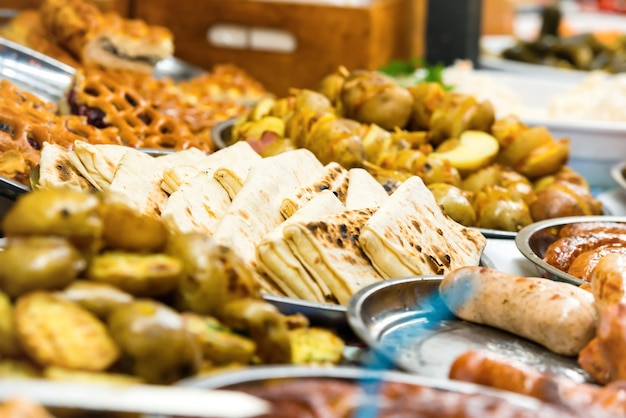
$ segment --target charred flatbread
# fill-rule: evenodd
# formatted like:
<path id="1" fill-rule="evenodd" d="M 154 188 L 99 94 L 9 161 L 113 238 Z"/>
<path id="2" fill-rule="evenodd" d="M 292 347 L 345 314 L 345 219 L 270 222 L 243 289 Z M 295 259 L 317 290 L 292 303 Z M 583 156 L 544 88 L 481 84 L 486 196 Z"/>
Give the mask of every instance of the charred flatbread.
<path id="1" fill-rule="evenodd" d="M 197 232 L 212 235 L 231 203 L 230 196 L 218 181 L 214 178 L 212 169 L 199 172 L 190 180 L 181 185 L 176 191 L 169 196 L 162 209 L 161 216 L 168 230 L 173 233 L 186 233 Z"/>
<path id="2" fill-rule="evenodd" d="M 355 209 L 379 207 L 388 199 L 389 195 L 383 186 L 367 171 L 361 168 L 353 168 L 349 170 L 349 180 L 345 203 L 346 209 Z"/>
<path id="3" fill-rule="evenodd" d="M 236 195 L 214 234 L 216 242 L 235 250 L 253 272 L 257 270 L 256 253 L 256 245 L 272 230 L 281 223 L 284 219 L 280 212 L 280 205 L 284 197 L 303 184 L 321 173 L 323 166 L 311 152 L 305 149 L 298 149 L 269 157 L 263 158 L 253 165 L 240 191 Z"/>
<path id="4" fill-rule="evenodd" d="M 42 149 L 39 165 L 39 176 L 37 188 L 53 188 L 64 187 L 79 190 L 96 190 L 74 167 L 69 158 L 70 151 L 66 148 L 56 144 L 45 142 Z"/>
<path id="5" fill-rule="evenodd" d="M 329 215 L 343 211 L 345 207 L 335 194 L 328 189 L 315 196 L 285 221 L 279 225 L 262 239 L 256 248 L 257 261 L 260 270 L 264 271 L 277 286 L 289 297 L 316 302 L 329 302 L 333 298 L 330 291 L 324 282 L 317 282 L 291 250 L 283 235 L 284 227 L 295 222 L 303 222 L 314 219 L 323 219 Z"/>
<path id="6" fill-rule="evenodd" d="M 437 204 L 432 194 L 419 177 L 414 176 L 404 181 L 363 227 L 359 239 L 362 248 L 381 275 L 386 278 L 404 277 L 415 275 L 442 275 L 458 267 L 477 265 L 486 243 L 486 238 L 477 230 L 465 227 L 449 218 Z"/>
<path id="7" fill-rule="evenodd" d="M 329 190 L 335 193 L 341 202 L 345 201 L 348 184 L 348 171 L 339 164 L 335 162 L 331 162 L 325 166 L 321 176 L 313 181 L 300 187 L 284 199 L 281 205 L 281 213 L 287 219 L 316 195 L 325 190 Z"/>
<path id="8" fill-rule="evenodd" d="M 162 209 L 167 199 L 167 194 L 161 189 L 162 173 L 162 167 L 156 158 L 135 149 L 129 148 L 120 161 L 116 170 L 115 175 L 107 191 L 108 199 L 113 202 L 121 201 L 136 209 L 139 213 L 160 219 Z"/>
<path id="9" fill-rule="evenodd" d="M 284 236 L 293 252 L 316 280 L 326 284 L 338 302 L 343 305 L 347 304 L 353 294 L 364 287 L 383 280 L 382 276 L 376 271 L 361 248 L 358 239 L 361 229 L 377 209 L 372 209 L 347 210 L 328 216 L 323 220 L 304 223 L 296 222 L 286 225 L 283 229 Z"/>

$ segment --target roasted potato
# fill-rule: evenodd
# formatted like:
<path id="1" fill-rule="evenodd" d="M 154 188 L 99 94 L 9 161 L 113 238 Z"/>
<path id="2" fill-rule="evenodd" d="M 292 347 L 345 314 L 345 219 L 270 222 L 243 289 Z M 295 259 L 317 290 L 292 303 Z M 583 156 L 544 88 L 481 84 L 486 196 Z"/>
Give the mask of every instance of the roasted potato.
<path id="1" fill-rule="evenodd" d="M 134 299 L 133 296 L 110 284 L 97 282 L 86 280 L 77 280 L 65 288 L 59 295 L 64 298 L 78 304 L 82 307 L 101 318 L 106 318 L 111 311 L 123 304 L 131 302 Z"/>
<path id="2" fill-rule="evenodd" d="M 379 72 L 373 71 L 353 71 L 348 75 L 343 83 L 341 93 L 341 108 L 344 116 L 365 124 L 375 124 L 387 130 L 402 129 L 407 125 L 413 109 L 413 97 L 406 88 L 400 87 L 394 80 Z"/>
<path id="3" fill-rule="evenodd" d="M 180 259 L 164 254 L 145 254 L 111 251 L 94 256 L 86 272 L 86 277 L 90 280 L 109 284 L 129 293 L 135 296 L 163 296 L 173 291 L 177 286 L 182 276 L 183 265 Z"/>
<path id="4" fill-rule="evenodd" d="M 105 325 L 91 313 L 72 302 L 50 293 L 42 292 L 33 292 L 18 298 L 15 307 L 15 317 L 17 336 L 24 350 L 32 360 L 42 367 L 49 366 L 57 366 L 75 370 L 94 371 L 104 371 L 117 360 L 120 354 L 120 350 L 111 337 Z"/>
<path id="5" fill-rule="evenodd" d="M 445 213 L 457 222 L 466 226 L 474 226 L 476 222 L 476 213 L 472 203 L 472 193 L 462 190 L 455 186 L 443 183 L 435 183 L 428 186 L 438 204 L 442 207 Z"/>
<path id="6" fill-rule="evenodd" d="M 87 263 L 82 254 L 65 238 L 49 236 L 33 236 L 31 237 L 12 237 L 7 239 L 7 245 L 4 250 L 0 252 L 0 289 L 7 293 L 10 297 L 16 297 L 33 290 L 49 290 L 60 289 L 75 280 L 86 267 Z"/>
<path id="7" fill-rule="evenodd" d="M 153 300 L 139 299 L 116 308 L 109 316 L 107 323 L 112 337 L 121 349 L 124 355 L 123 359 L 129 362 L 131 373 L 144 379 L 149 383 L 162 384 L 171 383 L 194 374 L 199 369 L 201 362 L 201 352 L 196 340 L 186 329 L 182 318 L 179 313 L 166 305 Z"/>
<path id="8" fill-rule="evenodd" d="M 183 313 L 182 315 L 185 327 L 197 340 L 202 350 L 203 358 L 209 361 L 213 365 L 226 365 L 235 363 L 242 364 L 248 364 L 252 362 L 256 349 L 256 344 L 251 339 L 233 332 L 228 328 L 219 322 L 216 318 L 189 313 Z"/>
<path id="9" fill-rule="evenodd" d="M 339 337 L 327 329 L 315 327 L 309 328 L 300 328 L 289 331 L 289 338 L 291 342 L 292 359 L 291 362 L 295 364 L 337 364 L 342 360 L 345 343 Z"/>
<path id="10" fill-rule="evenodd" d="M 168 253 L 183 262 L 184 270 L 178 289 L 182 309 L 191 311 L 195 313 L 215 316 L 219 318 L 219 314 L 225 305 L 231 301 L 243 298 L 261 298 L 260 287 L 253 274 L 245 265 L 233 249 L 219 245 L 211 237 L 204 234 L 193 233 L 173 236 L 168 244 Z"/>
<path id="11" fill-rule="evenodd" d="M 167 238 L 167 229 L 161 219 L 156 219 L 150 216 L 139 213 L 129 206 L 119 203 L 107 202 L 108 198 L 105 195 L 105 203 L 101 207 L 103 227 L 103 238 L 105 247 L 111 249 L 130 251 L 140 251 L 144 252 L 159 251 L 165 248 Z"/>
<path id="12" fill-rule="evenodd" d="M 66 237 L 81 247 L 91 245 L 101 236 L 103 229 L 103 223 L 99 211 L 101 201 L 99 195 L 68 189 L 47 189 L 22 195 L 8 212 L 3 220 L 2 228 L 6 236 L 29 235 L 50 235 Z"/>
<path id="13" fill-rule="evenodd" d="M 360 167 L 365 157 L 365 151 L 363 146 L 362 137 L 365 132 L 366 127 L 358 122 L 344 118 L 328 117 L 319 119 L 314 123 L 305 137 L 304 142 L 300 146 L 307 148 L 324 164 L 332 162 L 337 162 L 346 168 Z"/>
<path id="14" fill-rule="evenodd" d="M 263 363 L 273 364 L 288 363 L 292 361 L 292 352 L 287 321 L 283 315 L 278 311 L 276 307 L 261 299 L 237 299 L 226 304 L 219 317 L 224 324 L 234 330 L 250 336 L 255 342 L 257 346 L 257 354 Z"/>
<path id="15" fill-rule="evenodd" d="M 14 309 L 11 301 L 5 293 L 0 292 L 0 358 L 13 357 L 17 357 L 21 355 L 23 351 L 19 342 L 17 335 L 15 322 Z"/>
<path id="16" fill-rule="evenodd" d="M 534 221 L 531 217 L 529 208 L 523 200 L 516 199 L 505 189 L 499 186 L 487 187 L 476 194 L 474 204 L 477 215 L 477 221 L 476 226 L 488 229 L 516 232 Z"/>

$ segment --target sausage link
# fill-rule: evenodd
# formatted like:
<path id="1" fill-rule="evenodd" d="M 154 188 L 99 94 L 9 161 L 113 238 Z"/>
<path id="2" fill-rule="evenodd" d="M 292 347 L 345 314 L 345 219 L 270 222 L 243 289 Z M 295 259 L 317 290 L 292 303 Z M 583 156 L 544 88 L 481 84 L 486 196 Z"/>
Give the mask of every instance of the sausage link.
<path id="1" fill-rule="evenodd" d="M 605 232 L 613 234 L 626 234 L 626 223 L 616 222 L 579 222 L 565 225 L 559 229 L 558 236 L 559 238 L 568 236 L 572 236 L 593 234 L 601 232 Z"/>
<path id="2" fill-rule="evenodd" d="M 591 288 L 595 301 L 597 307 L 600 312 L 608 306 L 622 302 L 626 303 L 626 254 L 618 253 L 611 253 L 603 257 L 599 260 L 590 277 Z"/>
<path id="3" fill-rule="evenodd" d="M 555 353 L 568 356 L 574 356 L 595 336 L 597 315 L 592 294 L 573 285 L 541 278 L 516 276 L 488 268 L 471 266 L 457 269 L 445 275 L 439 287 L 440 296 L 449 309 L 458 317 L 465 320 L 495 327 L 528 339 L 542 345 Z"/>
<path id="4" fill-rule="evenodd" d="M 577 256 L 581 253 L 601 246 L 614 245 L 626 246 L 626 234 L 614 234 L 602 232 L 592 234 L 571 236 L 560 238 L 555 241 L 549 246 L 544 255 L 544 260 L 551 265 L 567 273 L 571 264 Z"/>

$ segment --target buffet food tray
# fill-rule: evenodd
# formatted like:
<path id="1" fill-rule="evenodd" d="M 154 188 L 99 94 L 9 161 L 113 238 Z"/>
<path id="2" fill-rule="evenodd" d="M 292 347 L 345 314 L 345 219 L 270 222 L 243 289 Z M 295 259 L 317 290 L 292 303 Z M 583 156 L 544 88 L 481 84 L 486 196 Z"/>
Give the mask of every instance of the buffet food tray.
<path id="1" fill-rule="evenodd" d="M 589 377 L 577 364 L 575 359 L 558 355 L 528 340 L 491 327 L 470 323 L 456 318 L 448 309 L 439 296 L 438 288 L 443 276 L 422 276 L 391 280 L 365 288 L 354 295 L 348 307 L 348 320 L 353 330 L 379 357 L 374 361 L 389 363 L 405 371 L 434 378 L 447 378 L 452 363 L 457 357 L 469 350 L 486 350 L 546 372 L 567 376 L 578 382 L 590 381 Z"/>
<path id="2" fill-rule="evenodd" d="M 528 225 L 520 231 L 515 239 L 516 246 L 522 254 L 537 267 L 538 274 L 556 281 L 561 281 L 578 286 L 586 282 L 567 273 L 548 263 L 543 259 L 546 251 L 550 244 L 556 241 L 558 232 L 561 227 L 569 224 L 585 222 L 626 222 L 626 217 L 622 216 L 572 216 L 545 220 Z"/>
<path id="3" fill-rule="evenodd" d="M 305 383 L 308 390 L 306 398 L 321 400 L 324 395 L 332 396 L 324 384 L 333 381 L 349 382 L 358 385 L 362 396 L 352 397 L 334 393 L 345 402 L 355 401 L 356 407 L 349 416 L 361 417 L 378 416 L 379 407 L 384 407 L 385 398 L 380 395 L 382 385 L 389 383 L 413 386 L 441 391 L 452 397 L 456 395 L 465 395 L 484 396 L 501 400 L 523 409 L 531 416 L 545 405 L 536 399 L 510 392 L 492 389 L 484 386 L 464 382 L 420 376 L 389 370 L 375 370 L 343 366 L 331 367 L 275 366 L 255 366 L 246 369 L 227 372 L 214 375 L 183 380 L 180 385 L 216 390 L 244 391 L 267 384 L 284 383 Z M 327 408 L 322 405 L 317 405 L 326 412 L 325 417 L 345 416 L 346 410 L 341 414 L 335 414 L 334 408 Z M 279 406 L 287 395 L 283 392 L 279 393 L 271 394 L 271 400 L 277 400 Z M 165 418 L 162 414 L 151 418 Z M 448 396 L 448 401 L 453 402 Z M 304 395 L 299 393 L 300 398 Z"/>

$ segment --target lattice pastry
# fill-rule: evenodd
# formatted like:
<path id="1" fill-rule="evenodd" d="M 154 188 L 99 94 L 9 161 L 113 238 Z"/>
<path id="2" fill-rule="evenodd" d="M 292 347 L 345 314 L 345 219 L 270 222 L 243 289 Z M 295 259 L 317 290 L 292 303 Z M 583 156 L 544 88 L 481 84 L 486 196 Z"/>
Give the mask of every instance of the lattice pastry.
<path id="1" fill-rule="evenodd" d="M 44 0 L 40 8 L 40 16 L 46 32 L 55 38 L 56 42 L 68 51 L 84 65 L 99 65 L 109 68 L 117 68 L 151 72 L 158 61 L 172 56 L 174 50 L 172 33 L 164 27 L 152 25 L 137 19 L 126 19 L 114 12 L 103 13 L 94 5 L 81 0 Z"/>
<path id="2" fill-rule="evenodd" d="M 99 130 L 87 124 L 85 118 L 74 116 L 68 116 L 62 117 L 56 114 L 56 106 L 40 99 L 36 96 L 22 91 L 6 80 L 0 80 L 0 175 L 15 180 L 24 184 L 28 184 L 28 178 L 33 167 L 38 164 L 44 142 L 48 142 L 71 148 L 75 141 L 80 139 L 95 143 L 120 143 L 116 132 L 111 130 Z"/>
<path id="3" fill-rule="evenodd" d="M 212 143 L 201 141 L 194 137 L 186 125 L 175 118 L 159 111 L 158 107 L 138 93 L 132 86 L 104 71 L 92 67 L 77 71 L 65 100 L 60 108 L 63 113 L 85 116 L 90 124 L 101 129 L 116 128 L 123 144 L 131 147 L 150 148 L 186 149 L 191 147 L 195 147 L 205 151 L 212 151 Z"/>

